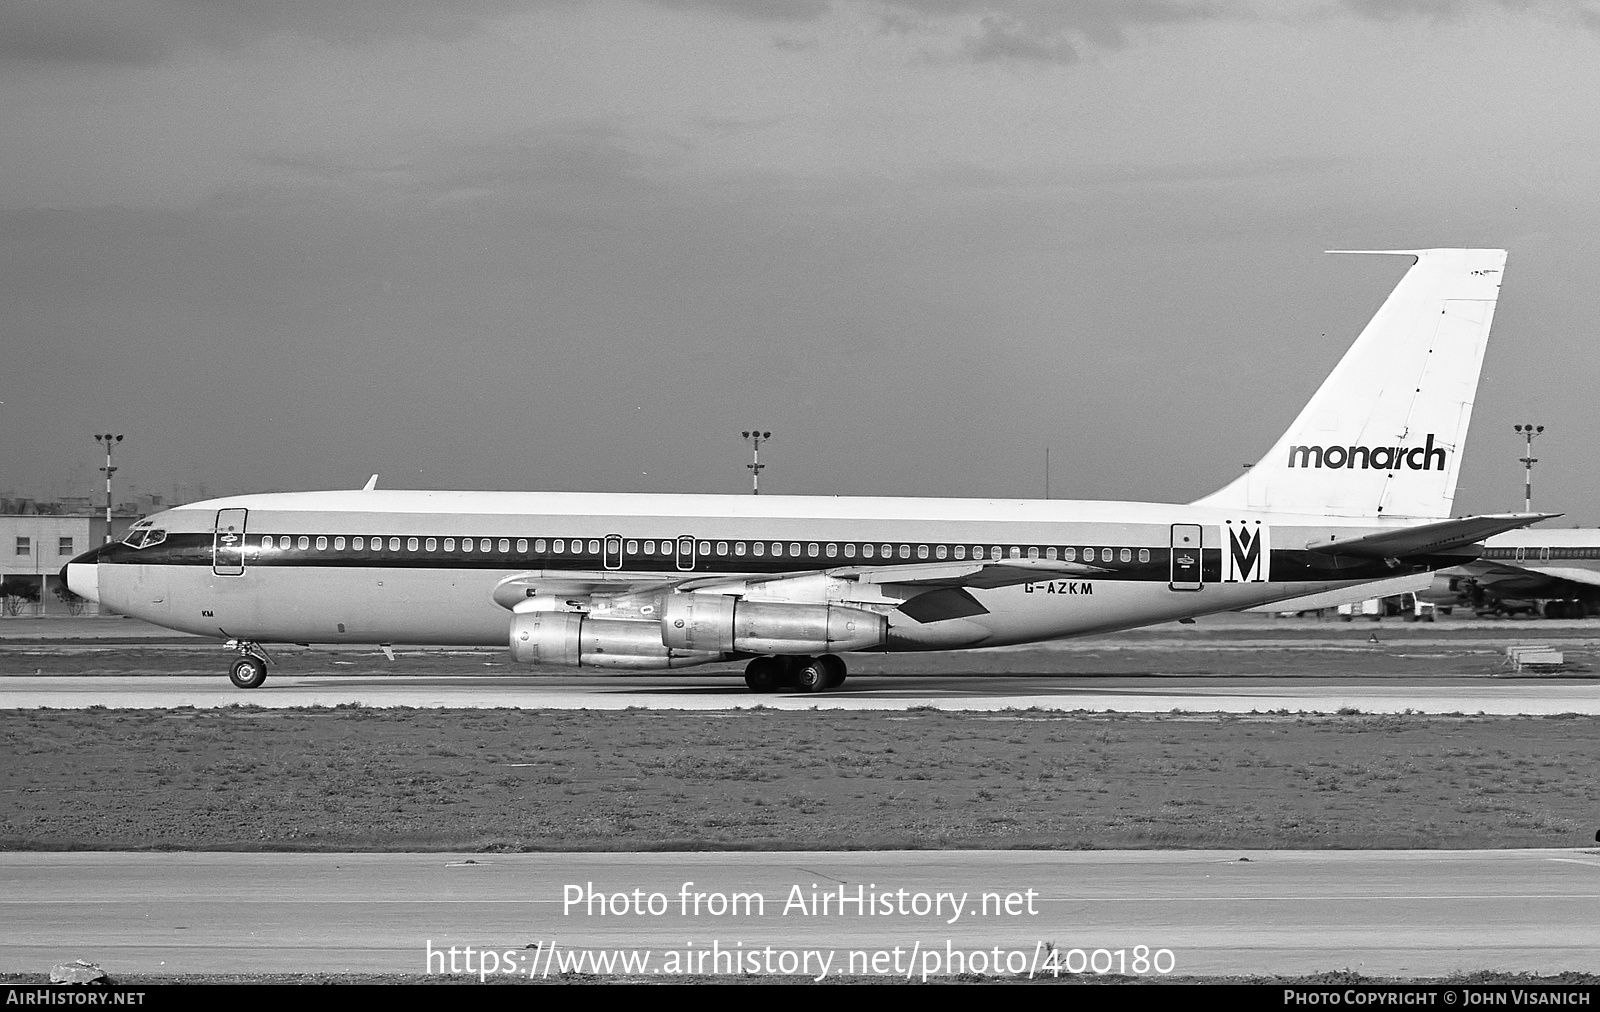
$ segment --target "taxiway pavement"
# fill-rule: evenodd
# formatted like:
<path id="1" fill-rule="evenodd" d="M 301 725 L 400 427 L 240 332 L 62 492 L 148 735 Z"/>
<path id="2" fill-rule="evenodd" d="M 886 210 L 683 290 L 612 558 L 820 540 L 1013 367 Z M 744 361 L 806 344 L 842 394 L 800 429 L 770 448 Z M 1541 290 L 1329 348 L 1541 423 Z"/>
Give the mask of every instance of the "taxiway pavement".
<path id="1" fill-rule="evenodd" d="M 664 972 L 668 953 L 832 952 L 832 974 L 856 961 L 886 976 L 948 975 L 951 952 L 984 952 L 1008 974 L 1034 972 L 1052 948 L 1072 962 L 1130 960 L 1141 945 L 1180 975 L 1289 974 L 1348 969 L 1375 976 L 1434 976 L 1483 969 L 1544 974 L 1600 970 L 1600 852 L 1589 850 L 1506 851 L 866 852 L 571 854 L 3 853 L 0 862 L 0 971 L 34 973 L 71 958 L 98 962 L 110 973 L 445 972 L 450 947 L 497 952 L 495 966 L 525 975 L 559 970 L 575 953 L 650 952 L 653 972 Z M 691 956 L 685 972 L 721 973 L 752 966 Z M 763 898 L 728 910 L 734 892 Z"/>
<path id="2" fill-rule="evenodd" d="M 818 694 L 748 692 L 737 675 L 648 675 L 476 676 L 382 675 L 338 676 L 272 675 L 261 689 L 237 690 L 222 676 L 185 675 L 106 677 L 11 676 L 0 680 L 0 709 L 73 708 L 210 708 L 245 705 L 273 708 L 354 705 L 377 707 L 727 710 L 760 706 L 782 709 L 902 710 L 918 707 L 971 711 L 1018 709 L 1144 713 L 1193 712 L 1313 712 L 1514 714 L 1600 714 L 1600 679 L 1395 676 L 1352 679 L 1259 676 L 1161 677 L 855 676 L 840 690 Z"/>

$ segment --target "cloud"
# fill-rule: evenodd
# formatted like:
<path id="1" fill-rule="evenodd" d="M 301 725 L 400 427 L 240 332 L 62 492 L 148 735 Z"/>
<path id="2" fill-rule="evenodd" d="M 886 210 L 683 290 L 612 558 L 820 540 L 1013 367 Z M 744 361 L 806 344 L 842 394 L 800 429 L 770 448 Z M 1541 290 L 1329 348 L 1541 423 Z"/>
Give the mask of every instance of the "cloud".
<path id="1" fill-rule="evenodd" d="M 460 0 L 447 4 L 416 0 L 340 0 L 326 3 L 303 0 L 13 0 L 0 5 L 0 61 L 117 65 L 157 64 L 181 47 L 238 48 L 275 36 L 287 35 L 344 45 L 389 38 L 423 36 L 455 38 L 478 29 L 484 22 L 530 8 L 529 0 Z M 570 0 L 542 0 L 546 3 L 566 3 Z"/>
<path id="2" fill-rule="evenodd" d="M 42 2 L 0 5 L 0 61 L 119 65 L 141 65 L 159 62 L 167 45 L 164 36 L 155 26 L 139 16 L 138 4 L 83 2 Z"/>
<path id="3" fill-rule="evenodd" d="M 654 0 L 658 5 L 674 10 L 693 10 L 698 9 L 745 19 L 788 22 L 816 20 L 826 14 L 830 8 L 830 0 Z"/>
<path id="4" fill-rule="evenodd" d="M 979 34 L 964 39 L 962 48 L 965 56 L 975 62 L 989 62 L 1014 59 L 1066 64 L 1078 62 L 1079 56 L 1077 48 L 1058 34 L 1046 35 L 1032 30 L 1027 26 L 1011 18 L 985 17 L 980 23 Z"/>
<path id="5" fill-rule="evenodd" d="M 884 26 L 906 35 L 925 33 L 960 39 L 952 52 L 947 44 L 934 59 L 979 62 L 1020 61 L 1061 64 L 1076 63 L 1088 47 L 1119 49 L 1129 44 L 1131 30 L 1185 22 L 1258 16 L 1246 0 L 1129 0 L 1117 4 L 1091 0 L 886 0 Z"/>

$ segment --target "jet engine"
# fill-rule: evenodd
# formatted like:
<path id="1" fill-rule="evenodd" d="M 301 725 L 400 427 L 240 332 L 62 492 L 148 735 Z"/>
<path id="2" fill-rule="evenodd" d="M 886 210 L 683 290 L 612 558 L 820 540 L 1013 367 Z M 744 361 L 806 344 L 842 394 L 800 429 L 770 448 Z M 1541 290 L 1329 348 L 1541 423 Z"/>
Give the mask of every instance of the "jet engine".
<path id="1" fill-rule="evenodd" d="M 671 648 L 663 644 L 660 624 L 654 621 L 599 619 L 581 613 L 534 611 L 513 616 L 508 643 L 513 659 L 520 663 L 627 669 L 659 669 L 687 667 L 726 659 L 722 652 Z"/>
<path id="2" fill-rule="evenodd" d="M 662 603 L 659 638 L 669 649 L 702 652 L 736 651 L 745 653 L 802 655 L 873 649 L 884 644 L 887 634 L 887 617 L 869 611 L 833 605 L 750 602 L 723 595 L 690 593 L 667 596 Z"/>

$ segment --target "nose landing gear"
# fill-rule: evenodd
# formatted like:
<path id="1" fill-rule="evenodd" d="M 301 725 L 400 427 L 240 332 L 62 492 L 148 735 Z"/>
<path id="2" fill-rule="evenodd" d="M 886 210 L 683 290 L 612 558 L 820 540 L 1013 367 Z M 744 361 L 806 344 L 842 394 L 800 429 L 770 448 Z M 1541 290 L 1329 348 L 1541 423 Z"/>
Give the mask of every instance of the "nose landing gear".
<path id="1" fill-rule="evenodd" d="M 240 655 L 229 667 L 229 680 L 237 687 L 243 689 L 252 689 L 260 687 L 266 681 L 268 657 L 259 644 L 253 642 L 230 640 L 225 645 L 229 648 L 237 651 Z"/>

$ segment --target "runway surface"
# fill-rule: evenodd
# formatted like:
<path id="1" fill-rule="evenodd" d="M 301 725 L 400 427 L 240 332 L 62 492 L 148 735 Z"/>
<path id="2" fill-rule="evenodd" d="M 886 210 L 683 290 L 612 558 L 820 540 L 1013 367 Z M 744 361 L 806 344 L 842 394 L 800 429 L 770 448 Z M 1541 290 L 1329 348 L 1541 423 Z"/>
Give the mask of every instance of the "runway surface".
<path id="1" fill-rule="evenodd" d="M 1288 974 L 1347 969 L 1374 976 L 1435 976 L 1480 969 L 1536 973 L 1600 970 L 1600 852 L 1588 850 L 1414 852 L 966 852 L 575 854 L 516 855 L 0 853 L 0 971 L 35 972 L 77 957 L 100 963 L 110 973 L 417 972 L 447 971 L 449 947 L 493 950 L 497 965 L 527 976 L 620 950 L 652 953 L 646 966 L 661 973 L 669 952 L 689 953 L 688 973 L 795 969 L 814 950 L 807 972 L 814 977 L 832 952 L 831 974 L 856 964 L 890 976 L 939 976 L 954 968 L 949 954 L 982 951 L 1008 973 L 1036 971 L 1052 946 L 1075 965 L 1134 960 L 1141 945 L 1176 975 Z M 736 893 L 761 894 L 736 913 L 717 907 Z M 713 965 L 711 952 L 736 953 Z"/>
<path id="2" fill-rule="evenodd" d="M 272 708 L 353 705 L 380 707 L 724 710 L 760 706 L 782 709 L 904 710 L 915 707 L 983 711 L 1026 709 L 1138 712 L 1335 712 L 1352 709 L 1367 713 L 1600 714 L 1600 681 L 1586 679 L 1393 676 L 1348 679 L 1265 676 L 1154 677 L 870 676 L 852 678 L 842 690 L 819 694 L 751 694 L 737 676 L 678 674 L 646 676 L 459 676 L 395 675 L 331 676 L 273 675 L 261 689 L 237 690 L 223 676 L 19 677 L 0 678 L 0 708 L 209 708 L 244 705 Z"/>

